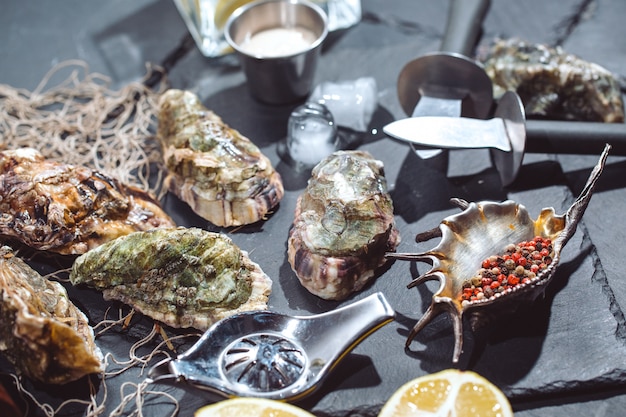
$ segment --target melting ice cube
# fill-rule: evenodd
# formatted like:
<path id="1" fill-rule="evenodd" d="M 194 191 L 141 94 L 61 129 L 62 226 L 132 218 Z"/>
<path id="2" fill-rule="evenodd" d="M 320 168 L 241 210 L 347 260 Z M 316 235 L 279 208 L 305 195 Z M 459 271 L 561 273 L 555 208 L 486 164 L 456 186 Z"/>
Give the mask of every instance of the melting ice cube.
<path id="1" fill-rule="evenodd" d="M 309 102 L 293 110 L 288 122 L 288 130 L 287 147 L 289 155 L 293 160 L 309 166 L 313 166 L 332 153 L 336 150 L 337 136 L 337 129 L 333 119 L 333 115 L 329 111 L 324 105 L 317 103 Z"/>
<path id="2" fill-rule="evenodd" d="M 377 96 L 377 85 L 375 79 L 371 77 L 364 77 L 354 80 L 335 82 L 323 82 L 315 88 L 309 99 L 312 102 L 317 102 L 326 106 L 333 116 L 335 121 L 338 126 L 346 127 L 359 132 L 365 132 L 367 129 L 378 103 Z"/>

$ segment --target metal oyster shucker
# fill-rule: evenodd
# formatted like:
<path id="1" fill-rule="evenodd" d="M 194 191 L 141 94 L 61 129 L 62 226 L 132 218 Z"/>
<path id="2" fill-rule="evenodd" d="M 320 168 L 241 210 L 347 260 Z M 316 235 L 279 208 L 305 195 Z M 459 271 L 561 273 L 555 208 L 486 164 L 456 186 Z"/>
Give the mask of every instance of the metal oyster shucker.
<path id="1" fill-rule="evenodd" d="M 481 24 L 490 6 L 491 0 L 451 0 L 448 14 L 448 19 L 439 52 L 434 52 L 423 55 L 407 63 L 400 72 L 397 83 L 398 98 L 406 114 L 412 117 L 430 116 L 467 117 L 486 118 L 490 111 L 493 103 L 492 81 L 481 66 L 469 57 L 480 34 Z M 414 149 L 422 159 L 429 159 L 439 154 L 441 150 Z"/>
<path id="2" fill-rule="evenodd" d="M 516 92 L 508 91 L 500 99 L 493 118 L 486 120 L 461 117 L 414 117 L 397 120 L 384 126 L 383 130 L 388 136 L 408 142 L 418 147 L 428 147 L 450 149 L 471 149 L 490 148 L 493 162 L 500 176 L 502 185 L 507 186 L 514 181 L 521 167 L 524 154 L 534 152 L 547 153 L 592 154 L 601 153 L 606 143 L 612 144 L 612 155 L 626 155 L 626 125 L 622 123 L 610 123 L 542 120 L 526 120 L 523 104 Z"/>
<path id="3" fill-rule="evenodd" d="M 395 314 L 382 293 L 376 293 L 361 300 L 326 313 L 304 317 L 290 316 L 267 311 L 243 312 L 222 320 L 207 330 L 195 345 L 177 358 L 162 361 L 149 370 L 149 379 L 153 382 L 182 382 L 225 397 L 248 396 L 281 400 L 296 400 L 312 393 L 340 360 L 365 338 L 381 327 L 394 319 Z"/>

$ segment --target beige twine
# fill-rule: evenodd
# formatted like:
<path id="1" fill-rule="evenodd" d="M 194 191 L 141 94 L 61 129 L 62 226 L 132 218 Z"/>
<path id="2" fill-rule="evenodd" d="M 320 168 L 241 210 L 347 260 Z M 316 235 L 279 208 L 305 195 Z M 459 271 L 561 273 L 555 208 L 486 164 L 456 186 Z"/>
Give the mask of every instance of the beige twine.
<path id="1" fill-rule="evenodd" d="M 0 150 L 31 147 L 40 151 L 46 158 L 67 164 L 86 166 L 98 170 L 127 184 L 134 185 L 157 196 L 161 190 L 164 171 L 159 144 L 154 137 L 157 125 L 158 97 L 166 88 L 166 80 L 163 76 L 154 91 L 141 82 L 130 83 L 118 91 L 110 89 L 111 80 L 104 75 L 89 72 L 88 65 L 83 61 L 71 60 L 60 63 L 50 70 L 32 92 L 0 83 Z M 141 356 L 137 354 L 137 349 L 157 340 L 158 336 L 167 336 L 156 322 L 151 332 L 130 348 L 128 359 L 121 360 L 108 353 L 105 357 L 105 370 L 100 376 L 101 395 L 89 379 L 91 394 L 89 400 L 69 399 L 56 407 L 38 401 L 23 384 L 19 376 L 10 374 L 19 393 L 27 399 L 47 417 L 53 417 L 72 403 L 86 406 L 85 417 L 107 416 L 114 417 L 125 415 L 143 417 L 147 397 L 152 397 L 169 402 L 170 407 L 167 416 L 176 416 L 179 412 L 178 400 L 167 392 L 149 389 L 149 382 L 125 382 L 121 385 L 116 407 L 107 413 L 104 406 L 111 394 L 107 388 L 107 381 L 123 374 L 131 368 L 138 367 L 143 371 L 157 356 L 172 356 L 165 346 L 171 346 L 171 341 L 178 338 L 197 338 L 199 334 L 191 333 L 163 340 L 148 354 Z M 108 319 L 106 313 L 103 320 L 94 326 L 98 337 L 118 326 L 127 327 L 130 315 L 121 315 L 116 319 Z M 69 70 L 69 76 L 57 85 L 49 85 L 52 79 Z M 68 270 L 60 270 L 49 275 L 62 281 L 60 274 Z M 148 73 L 143 81 L 149 80 L 155 71 L 148 66 Z"/>
<path id="2" fill-rule="evenodd" d="M 70 60 L 60 63 L 51 69 L 32 92 L 0 83 L 0 149 L 14 149 L 24 147 L 34 147 L 47 158 L 66 164 L 83 165 L 100 171 L 121 181 L 157 195 L 162 185 L 163 169 L 159 144 L 155 139 L 158 110 L 158 97 L 166 88 L 166 81 L 164 76 L 155 91 L 140 82 L 133 82 L 116 91 L 110 88 L 111 80 L 102 74 L 90 73 L 87 63 L 79 60 Z M 50 85 L 52 78 L 56 79 L 69 71 L 69 76 L 56 85 Z M 148 65 L 148 73 L 144 80 L 149 79 L 154 70 Z"/>

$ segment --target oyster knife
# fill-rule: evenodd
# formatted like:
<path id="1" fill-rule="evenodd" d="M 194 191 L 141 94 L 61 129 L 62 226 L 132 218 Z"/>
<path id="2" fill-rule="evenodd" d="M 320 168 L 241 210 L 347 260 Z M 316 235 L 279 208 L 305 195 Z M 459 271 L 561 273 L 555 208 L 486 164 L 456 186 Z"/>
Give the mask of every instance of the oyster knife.
<path id="1" fill-rule="evenodd" d="M 607 143 L 612 145 L 612 154 L 617 155 L 626 155 L 626 123 L 609 123 L 537 120 L 526 120 L 522 103 L 517 93 L 510 91 L 501 96 L 494 118 L 486 120 L 462 117 L 431 116 L 413 117 L 397 120 L 383 127 L 383 131 L 390 137 L 408 142 L 418 148 L 471 149 L 491 148 L 494 163 L 505 186 L 513 182 L 521 166 L 524 153 L 600 154 Z"/>
<path id="2" fill-rule="evenodd" d="M 467 149 L 492 148 L 507 152 L 513 150 L 505 120 L 501 118 L 494 118 L 486 120 L 460 117 L 430 116 L 422 116 L 403 119 L 392 122 L 383 128 L 384 132 L 393 138 L 409 142 L 419 147 L 427 147 L 451 149 Z M 611 143 L 613 154 L 626 156 L 626 124 L 618 123 L 533 120 L 529 120 L 525 122 L 526 152 L 533 153 L 596 154 L 601 152 L 605 143 Z"/>

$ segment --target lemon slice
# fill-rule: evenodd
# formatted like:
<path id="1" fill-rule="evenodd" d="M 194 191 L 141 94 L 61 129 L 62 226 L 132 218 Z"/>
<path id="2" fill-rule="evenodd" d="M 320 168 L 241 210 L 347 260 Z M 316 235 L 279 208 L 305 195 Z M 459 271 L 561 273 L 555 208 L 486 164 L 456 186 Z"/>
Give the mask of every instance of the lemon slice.
<path id="1" fill-rule="evenodd" d="M 470 371 L 461 371 L 454 369 L 450 369 L 415 379 L 405 384 L 396 391 L 385 404 L 377 417 L 415 417 L 419 416 L 438 417 L 446 417 L 450 416 L 461 417 L 512 417 L 513 413 L 509 401 L 499 388 L 477 373 Z"/>
<path id="2" fill-rule="evenodd" d="M 200 408 L 195 412 L 194 417 L 234 417 L 238 416 L 253 417 L 315 417 L 314 415 L 294 405 L 279 401 L 266 399 L 242 397 L 225 400 Z"/>
<path id="3" fill-rule="evenodd" d="M 231 14 L 239 7 L 243 5 L 252 1 L 253 0 L 219 0 L 215 6 L 214 17 L 214 21 L 217 28 L 223 28 Z"/>

